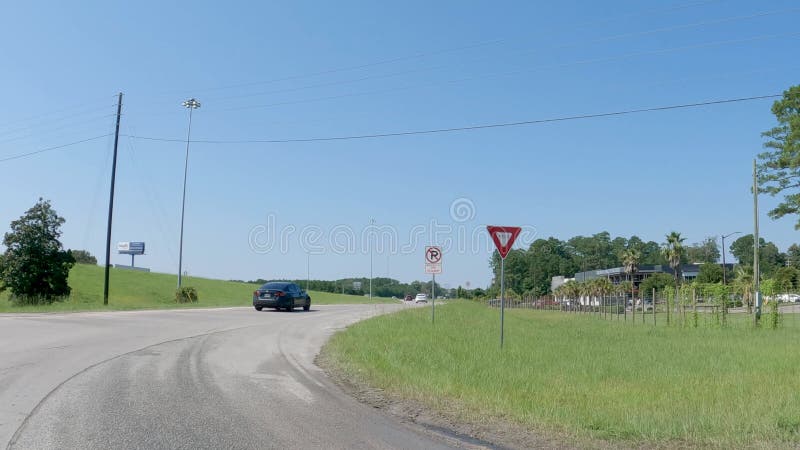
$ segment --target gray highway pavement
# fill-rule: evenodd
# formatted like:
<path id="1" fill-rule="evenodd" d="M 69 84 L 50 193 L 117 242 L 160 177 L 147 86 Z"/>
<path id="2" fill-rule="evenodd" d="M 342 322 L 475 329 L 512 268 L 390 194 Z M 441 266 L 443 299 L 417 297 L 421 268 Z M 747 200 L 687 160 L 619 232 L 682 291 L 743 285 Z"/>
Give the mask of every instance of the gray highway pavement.
<path id="1" fill-rule="evenodd" d="M 419 429 L 361 404 L 339 390 L 312 361 L 331 333 L 363 318 L 403 306 L 399 305 L 315 306 L 311 312 L 257 312 L 250 308 L 156 311 L 0 315 L 0 446 L 16 449 L 77 448 L 97 449 L 118 448 L 212 448 L 415 448 L 436 449 L 462 445 L 456 440 Z"/>

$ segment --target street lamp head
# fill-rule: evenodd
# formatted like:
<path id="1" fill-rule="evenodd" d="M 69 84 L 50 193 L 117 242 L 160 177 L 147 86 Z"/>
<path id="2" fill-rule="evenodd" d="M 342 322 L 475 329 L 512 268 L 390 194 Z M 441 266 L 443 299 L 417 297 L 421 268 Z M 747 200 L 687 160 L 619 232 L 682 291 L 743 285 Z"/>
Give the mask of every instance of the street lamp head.
<path id="1" fill-rule="evenodd" d="M 201 106 L 200 102 L 193 98 L 192 98 L 182 102 L 182 106 L 193 109 L 199 108 Z"/>
<path id="2" fill-rule="evenodd" d="M 736 231 L 722 236 L 723 238 L 724 239 L 736 234 L 741 234 L 741 232 L 740 231 Z"/>

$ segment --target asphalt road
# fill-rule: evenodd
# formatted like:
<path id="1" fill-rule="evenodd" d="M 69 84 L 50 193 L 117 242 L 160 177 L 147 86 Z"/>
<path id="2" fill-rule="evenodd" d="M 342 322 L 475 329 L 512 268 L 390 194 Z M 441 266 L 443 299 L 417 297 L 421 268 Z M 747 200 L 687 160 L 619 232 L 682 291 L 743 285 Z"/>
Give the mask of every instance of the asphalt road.
<path id="1" fill-rule="evenodd" d="M 188 449 L 253 448 L 411 448 L 430 449 L 469 446 L 451 437 L 414 427 L 355 401 L 336 387 L 312 361 L 328 337 L 336 330 L 358 320 L 402 305 L 344 305 L 340 306 L 315 306 L 311 312 L 256 312 L 252 308 L 164 311 L 0 315 L 0 444 L 12 449 L 75 448 L 184 448 Z"/>

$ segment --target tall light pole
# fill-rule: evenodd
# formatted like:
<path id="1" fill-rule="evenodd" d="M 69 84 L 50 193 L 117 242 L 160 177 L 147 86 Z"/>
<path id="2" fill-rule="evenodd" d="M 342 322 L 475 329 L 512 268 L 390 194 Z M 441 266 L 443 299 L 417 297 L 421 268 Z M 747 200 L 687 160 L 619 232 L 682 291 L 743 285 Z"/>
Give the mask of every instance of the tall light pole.
<path id="1" fill-rule="evenodd" d="M 200 107 L 200 102 L 193 98 L 191 98 L 182 103 L 183 106 L 189 109 L 189 117 L 187 134 L 185 158 L 185 162 L 183 186 L 182 204 L 181 213 L 180 239 L 179 244 L 179 255 L 178 278 L 177 286 L 180 290 L 182 281 L 182 258 L 183 236 L 185 211 L 186 185 L 188 170 L 188 165 L 189 149 L 191 130 L 192 114 L 193 110 Z"/>
<path id="2" fill-rule="evenodd" d="M 725 252 L 726 254 L 725 245 L 725 240 L 726 238 L 736 234 L 740 234 L 742 232 L 737 231 L 733 232 L 726 235 L 722 235 L 721 237 L 722 245 L 722 254 L 723 276 L 723 285 L 726 285 L 726 269 Z"/>
<path id="3" fill-rule="evenodd" d="M 373 256 L 374 246 L 372 243 L 372 238 L 369 239 L 370 245 L 370 273 L 369 294 L 369 298 L 371 302 L 373 295 Z M 373 217 L 370 221 L 370 230 L 372 233 L 375 224 L 375 220 Z"/>

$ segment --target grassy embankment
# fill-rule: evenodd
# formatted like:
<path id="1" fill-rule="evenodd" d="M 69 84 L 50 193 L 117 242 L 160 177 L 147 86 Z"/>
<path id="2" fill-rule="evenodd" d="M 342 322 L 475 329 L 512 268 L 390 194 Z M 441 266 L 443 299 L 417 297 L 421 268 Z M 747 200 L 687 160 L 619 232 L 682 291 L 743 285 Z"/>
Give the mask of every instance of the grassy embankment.
<path id="1" fill-rule="evenodd" d="M 797 328 L 771 329 L 654 327 L 607 321 L 594 317 L 543 311 L 507 310 L 505 349 L 499 350 L 499 311 L 475 303 L 453 302 L 437 310 L 435 327 L 431 325 L 429 308 L 409 310 L 360 322 L 335 335 L 325 350 L 346 374 L 400 397 L 412 399 L 468 423 L 510 421 L 535 433 L 560 437 L 578 446 L 710 447 L 729 448 L 753 447 L 798 448 L 800 439 L 800 332 Z"/>
<path id="2" fill-rule="evenodd" d="M 50 305 L 14 307 L 8 300 L 8 292 L 0 293 L 0 312 L 41 312 L 64 311 L 149 309 L 197 307 L 251 306 L 252 291 L 258 286 L 251 284 L 193 277 L 185 277 L 182 285 L 196 287 L 200 302 L 192 304 L 176 304 L 174 298 L 177 279 L 175 275 L 112 269 L 110 275 L 109 305 L 103 306 L 103 292 L 104 270 L 99 266 L 76 264 L 71 271 L 69 281 L 72 291 L 68 300 Z M 371 303 L 366 297 L 310 291 L 313 304 L 344 304 Z M 373 303 L 396 302 L 395 300 L 375 298 Z"/>

